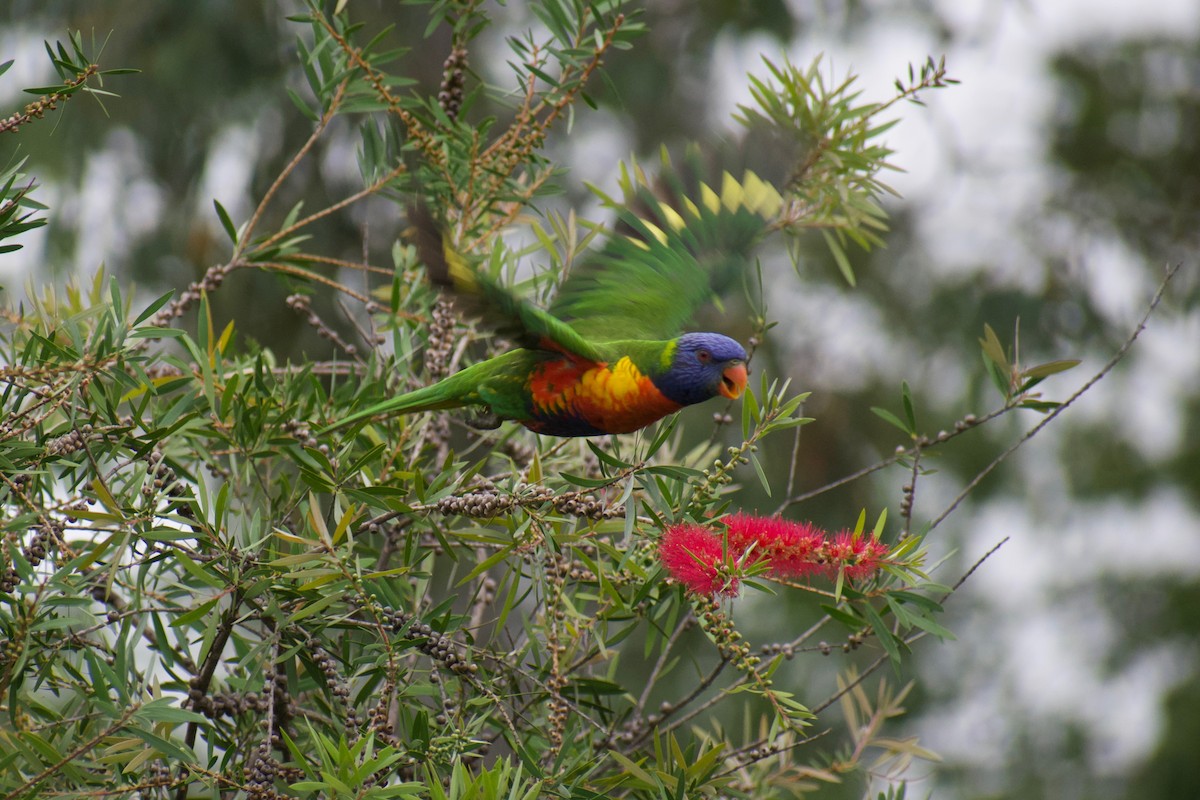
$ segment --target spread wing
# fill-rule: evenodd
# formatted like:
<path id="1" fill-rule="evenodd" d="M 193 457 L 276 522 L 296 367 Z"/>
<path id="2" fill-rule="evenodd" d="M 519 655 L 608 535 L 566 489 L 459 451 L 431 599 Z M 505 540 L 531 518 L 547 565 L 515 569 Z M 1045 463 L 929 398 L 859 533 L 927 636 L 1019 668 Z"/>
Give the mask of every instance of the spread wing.
<path id="1" fill-rule="evenodd" d="M 581 257 L 560 287 L 549 309 L 550 315 L 568 324 L 574 331 L 593 341 L 633 338 L 661 340 L 676 337 L 698 309 L 744 272 L 752 246 L 781 209 L 783 200 L 775 188 L 747 170 L 740 181 L 725 172 L 716 188 L 691 178 L 692 172 L 674 172 L 664 157 L 664 169 L 653 188 L 635 162 L 630 169 L 622 166 L 621 186 L 624 197 L 619 201 L 597 192 L 618 214 L 617 231 L 599 250 Z"/>
<path id="2" fill-rule="evenodd" d="M 409 206 L 408 214 L 419 256 L 426 267 L 428 276 L 433 283 L 453 291 L 456 307 L 468 314 L 480 318 L 500 335 L 528 349 L 556 350 L 593 361 L 605 360 L 603 354 L 579 332 L 545 310 L 518 296 L 470 264 L 464 256 L 455 250 L 445 236 L 443 228 L 434 218 L 425 205 Z"/>
<path id="3" fill-rule="evenodd" d="M 630 169 L 622 164 L 621 186 L 624 197 L 619 201 L 597 192 L 618 214 L 617 230 L 599 249 L 582 256 L 560 286 L 548 310 L 519 297 L 474 266 L 451 246 L 442 227 L 422 203 L 408 209 L 418 251 L 432 282 L 454 291 L 456 305 L 524 348 L 561 351 L 594 361 L 607 361 L 602 343 L 618 339 L 666 340 L 676 337 L 699 308 L 745 271 L 751 248 L 784 204 L 778 190 L 748 170 L 740 181 L 725 172 L 716 188 L 694 179 L 697 170 L 674 171 L 665 156 L 663 170 L 653 187 L 635 161 Z"/>

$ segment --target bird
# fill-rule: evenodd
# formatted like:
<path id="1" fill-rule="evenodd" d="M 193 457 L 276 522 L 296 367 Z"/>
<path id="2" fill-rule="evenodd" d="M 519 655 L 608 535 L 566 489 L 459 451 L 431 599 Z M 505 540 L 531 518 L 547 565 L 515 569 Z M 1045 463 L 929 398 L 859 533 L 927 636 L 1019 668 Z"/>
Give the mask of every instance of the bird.
<path id="1" fill-rule="evenodd" d="M 727 285 L 745 271 L 751 249 L 777 215 L 784 201 L 776 188 L 748 170 L 739 181 L 725 171 L 715 188 L 672 171 L 664 154 L 664 171 L 653 187 L 635 161 L 621 169 L 622 202 L 597 191 L 606 205 L 617 209 L 619 224 L 602 246 L 579 256 L 546 309 L 516 294 L 470 262 L 456 249 L 424 202 L 410 205 L 408 212 L 418 254 L 432 283 L 450 289 L 458 302 L 518 346 L 435 382 L 348 415 L 326 431 L 383 415 L 474 407 L 496 423 L 512 420 L 539 434 L 565 438 L 631 433 L 685 407 L 717 397 L 739 399 L 748 382 L 747 352 L 737 340 L 718 332 L 682 332 L 696 310 L 715 297 L 714 283 Z"/>

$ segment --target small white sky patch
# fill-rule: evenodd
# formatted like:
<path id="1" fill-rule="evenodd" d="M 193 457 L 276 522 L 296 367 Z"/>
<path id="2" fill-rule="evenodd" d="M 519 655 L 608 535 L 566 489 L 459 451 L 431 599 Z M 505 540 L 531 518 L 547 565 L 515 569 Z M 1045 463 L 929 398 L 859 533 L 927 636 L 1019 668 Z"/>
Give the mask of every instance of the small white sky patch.
<path id="1" fill-rule="evenodd" d="M 1190 38 L 1200 24 L 1200 5 L 1191 0 L 1157 0 L 1152 4 L 1133 3 L 1126 0 L 1056 0 L 1048 3 L 1037 3 L 1029 6 L 1019 3 L 1010 4 L 1015 9 L 1032 7 L 1035 11 L 1039 33 L 1056 46 L 1063 47 L 1099 39 L 1113 41 L 1152 36 L 1185 36 Z M 945 5 L 953 5 L 954 0 L 940 0 Z"/>
<path id="2" fill-rule="evenodd" d="M 1092 735 L 1089 748 L 1090 762 L 1097 773 L 1103 775 L 1119 775 L 1145 760 L 1161 733 L 1165 722 L 1158 695 L 1188 676 L 1197 654 L 1195 648 L 1181 643 L 1177 645 L 1160 645 L 1135 655 L 1126 667 L 1103 683 L 1099 702 L 1084 703 L 1080 709 Z"/>
<path id="3" fill-rule="evenodd" d="M 1184 341 L 1197 342 L 1200 338 L 1178 339 L 1174 332 L 1161 327 L 1152 334 L 1149 329 L 1142 334 L 1140 356 L 1129 364 L 1128 395 L 1114 409 L 1112 424 L 1121 428 L 1135 447 L 1149 459 L 1165 458 L 1176 452 L 1184 438 L 1185 415 L 1178 398 L 1196 391 L 1197 352 L 1195 347 L 1180 346 Z M 1193 336 L 1197 336 L 1196 324 L 1189 326 Z M 1197 321 L 1193 313 L 1191 322 Z"/>
<path id="4" fill-rule="evenodd" d="M 872 382 L 878 374 L 890 374 L 889 366 L 903 362 L 906 351 L 902 341 L 886 330 L 878 309 L 864 296 L 834 290 L 825 285 L 800 283 L 790 271 L 776 270 L 771 273 L 766 295 L 769 301 L 768 316 L 782 323 L 771 336 L 785 340 L 788 352 L 796 358 L 793 374 L 803 375 L 807 385 L 820 385 L 824 392 L 856 390 Z"/>
<path id="5" fill-rule="evenodd" d="M 893 181 L 919 209 L 916 215 L 923 245 L 934 257 L 930 265 L 943 272 L 974 271 L 986 266 L 990 276 L 1028 287 L 1040 278 L 1040 270 L 1028 269 L 1033 258 L 1020 233 L 1029 219 L 1044 203 L 1049 187 L 1043 164 L 1044 144 L 1041 127 L 1053 90 L 1043 72 L 1040 56 L 1022 44 L 1013 52 L 990 46 L 956 48 L 946 57 L 950 76 L 962 82 L 958 87 L 926 93 L 927 110 L 907 110 L 906 125 L 911 117 L 913 132 L 924 125 L 935 161 L 920 165 L 921 183 L 902 176 Z"/>
<path id="6" fill-rule="evenodd" d="M 342 130 L 337 132 L 328 140 L 321 154 L 320 171 L 323 181 L 330 190 L 353 192 L 362 188 L 363 181 L 360 168 L 359 157 L 361 138 L 357 130 Z"/>
<path id="7" fill-rule="evenodd" d="M 253 207 L 249 192 L 254 167 L 259 157 L 260 140 L 254 125 L 234 125 L 222 129 L 216 134 L 214 144 L 208 149 L 208 156 L 197 192 L 197 213 L 202 220 L 206 220 L 211 230 L 223 239 L 225 235 L 213 205 L 214 198 L 225 208 L 236 226 L 247 218 Z"/>
<path id="8" fill-rule="evenodd" d="M 618 184 L 619 174 L 618 161 L 628 162 L 633 146 L 631 130 L 621 123 L 621 119 L 605 107 L 598 110 L 580 110 L 578 119 L 568 135 L 553 137 L 554 155 L 573 165 L 569 179 L 572 186 L 582 186 L 585 182 L 593 184 L 611 196 L 619 196 Z M 653 171 L 658 162 L 643 163 L 644 168 Z"/>
<path id="9" fill-rule="evenodd" d="M 1093 597 L 1082 596 L 1064 607 L 1051 607 L 1031 620 L 1020 616 L 1019 601 L 993 609 L 997 617 L 973 623 L 980 629 L 987 625 L 989 641 L 978 643 L 964 637 L 951 648 L 938 648 L 936 657 L 941 663 L 934 672 L 953 682 L 970 675 L 951 704 L 936 705 L 918 726 L 922 742 L 948 759 L 991 768 L 1002 767 L 1018 730 L 1037 738 L 1055 739 L 1062 723 L 1075 722 L 1089 730 L 1090 769 L 1098 774 L 1117 775 L 1148 756 L 1163 723 L 1158 697 L 1185 675 L 1190 649 L 1180 645 L 1160 645 L 1131 659 L 1121 670 L 1105 675 L 1099 668 L 1115 635 Z"/>
<path id="10" fill-rule="evenodd" d="M 18 25 L 8 30 L 0 31 L 0 62 L 12 60 L 14 62 L 5 74 L 0 77 L 0 109 L 18 108 L 33 100 L 35 96 L 25 93 L 24 89 L 49 85 L 57 81 L 57 76 L 46 52 L 43 37 L 26 26 Z"/>
<path id="11" fill-rule="evenodd" d="M 1027 477 L 1028 492 L 1023 501 L 990 502 L 975 511 L 973 518 L 959 520 L 956 528 L 970 532 L 965 554 L 1010 536 L 1009 542 L 970 581 L 977 591 L 987 596 L 1051 597 L 1061 592 L 1094 582 L 1100 575 L 1126 579 L 1163 577 L 1192 578 L 1200 574 L 1200 512 L 1175 490 L 1159 490 L 1137 503 L 1126 498 L 1061 504 L 1061 489 L 1046 482 L 1046 476 L 1026 469 L 1042 459 L 1031 459 L 1022 471 Z"/>
<path id="12" fill-rule="evenodd" d="M 163 190 L 148 176 L 140 138 L 129 129 L 119 128 L 109 133 L 104 148 L 89 157 L 77 194 L 62 197 L 62 205 L 53 211 L 78 232 L 73 266 L 78 275 L 90 275 L 103 263 L 114 263 L 126 258 L 140 237 L 154 230 L 159 224 L 164 204 Z"/>
<path id="13" fill-rule="evenodd" d="M 1096 572 L 1127 578 L 1171 577 L 1190 580 L 1200 575 L 1200 514 L 1193 503 L 1173 489 L 1160 489 L 1140 503 L 1114 499 L 1103 502 L 1072 504 L 1061 531 L 1062 547 L 1070 548 L 1071 571 L 1076 580 L 1093 579 Z"/>
<path id="14" fill-rule="evenodd" d="M 782 66 L 783 46 L 775 37 L 760 33 L 744 36 L 723 33 L 716 38 L 708 67 L 708 84 L 712 89 L 706 109 L 707 117 L 701 124 L 698 120 L 698 129 L 715 130 L 730 135 L 740 134 L 744 128 L 733 118 L 739 106 L 756 107 L 746 75 L 752 75 L 761 80 L 767 80 L 770 73 L 762 58 L 767 58 L 778 66 Z"/>
<path id="15" fill-rule="evenodd" d="M 1193 32 L 1200 23 L 1200 6 L 1191 0 L 1160 0 L 1151 5 L 1132 3 L 1127 0 L 1057 0 L 1039 3 L 1007 2 L 998 3 L 993 0 L 936 0 L 937 14 L 960 34 L 971 36 L 990 36 L 990 29 L 1004 22 L 1014 22 L 1034 27 L 1032 38 L 1051 47 L 1064 47 L 1098 39 L 1122 40 L 1138 36 L 1175 35 L 1182 31 Z"/>
<path id="16" fill-rule="evenodd" d="M 1154 289 L 1153 277 L 1142 256 L 1130 248 L 1112 231 L 1107 235 L 1078 231 L 1083 240 L 1079 254 L 1080 266 L 1088 277 L 1084 282 L 1093 302 L 1110 323 L 1130 326 L 1143 315 Z"/>

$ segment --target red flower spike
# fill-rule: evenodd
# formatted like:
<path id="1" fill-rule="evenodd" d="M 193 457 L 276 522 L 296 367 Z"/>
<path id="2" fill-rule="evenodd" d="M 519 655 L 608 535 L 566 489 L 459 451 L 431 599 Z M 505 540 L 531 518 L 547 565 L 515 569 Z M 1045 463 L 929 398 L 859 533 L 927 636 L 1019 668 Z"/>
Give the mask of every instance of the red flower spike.
<path id="1" fill-rule="evenodd" d="M 825 542 L 825 533 L 810 523 L 790 522 L 781 534 L 771 555 L 771 568 L 773 573 L 780 577 L 802 577 L 819 571 L 821 549 Z"/>
<path id="2" fill-rule="evenodd" d="M 727 579 L 722 568 L 725 562 L 724 545 L 721 537 L 701 525 L 684 523 L 669 527 L 660 542 L 659 548 L 661 561 L 673 578 L 693 593 L 710 597 L 720 593 L 735 595 L 738 589 L 737 579 Z"/>
<path id="3" fill-rule="evenodd" d="M 825 552 L 827 561 L 827 569 L 834 578 L 840 569 L 848 578 L 856 580 L 867 578 L 879 569 L 888 551 L 887 545 L 870 535 L 855 536 L 852 531 L 844 530 L 839 532 L 833 541 L 826 544 Z"/>
<path id="4" fill-rule="evenodd" d="M 730 551 L 735 554 L 744 553 L 752 547 L 752 562 L 757 563 L 766 560 L 769 564 L 771 573 L 777 577 L 796 577 L 810 574 L 819 570 L 820 553 L 824 540 L 824 533 L 810 523 L 802 523 L 775 517 L 757 517 L 744 514 L 734 514 L 726 520 Z"/>
<path id="5" fill-rule="evenodd" d="M 763 523 L 770 523 L 772 519 L 756 517 L 742 513 L 736 513 L 723 520 L 727 530 L 728 544 L 730 551 L 736 554 L 743 554 L 752 547 L 759 551 L 763 528 Z"/>
<path id="6" fill-rule="evenodd" d="M 880 569 L 888 553 L 888 547 L 870 534 L 856 536 L 851 530 L 842 530 L 832 539 L 811 523 L 737 513 L 723 520 L 726 527 L 723 535 L 699 524 L 679 524 L 668 529 L 660 542 L 660 558 L 672 577 L 694 593 L 710 597 L 720 593 L 735 595 L 738 590 L 738 578 L 730 576 L 731 568 L 738 571 L 765 563 L 771 576 L 777 578 L 796 578 L 823 572 L 835 580 L 839 573 L 852 580 L 867 579 Z"/>

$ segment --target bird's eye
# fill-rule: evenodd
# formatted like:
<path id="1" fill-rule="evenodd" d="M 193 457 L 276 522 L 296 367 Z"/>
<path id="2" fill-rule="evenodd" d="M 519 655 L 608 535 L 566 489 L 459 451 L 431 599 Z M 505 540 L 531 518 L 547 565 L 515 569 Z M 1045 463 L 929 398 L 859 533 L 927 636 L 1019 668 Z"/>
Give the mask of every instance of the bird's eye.
<path id="1" fill-rule="evenodd" d="M 711 355 L 708 350 L 701 349 L 696 352 L 697 359 L 702 363 L 708 363 L 711 359 Z"/>

